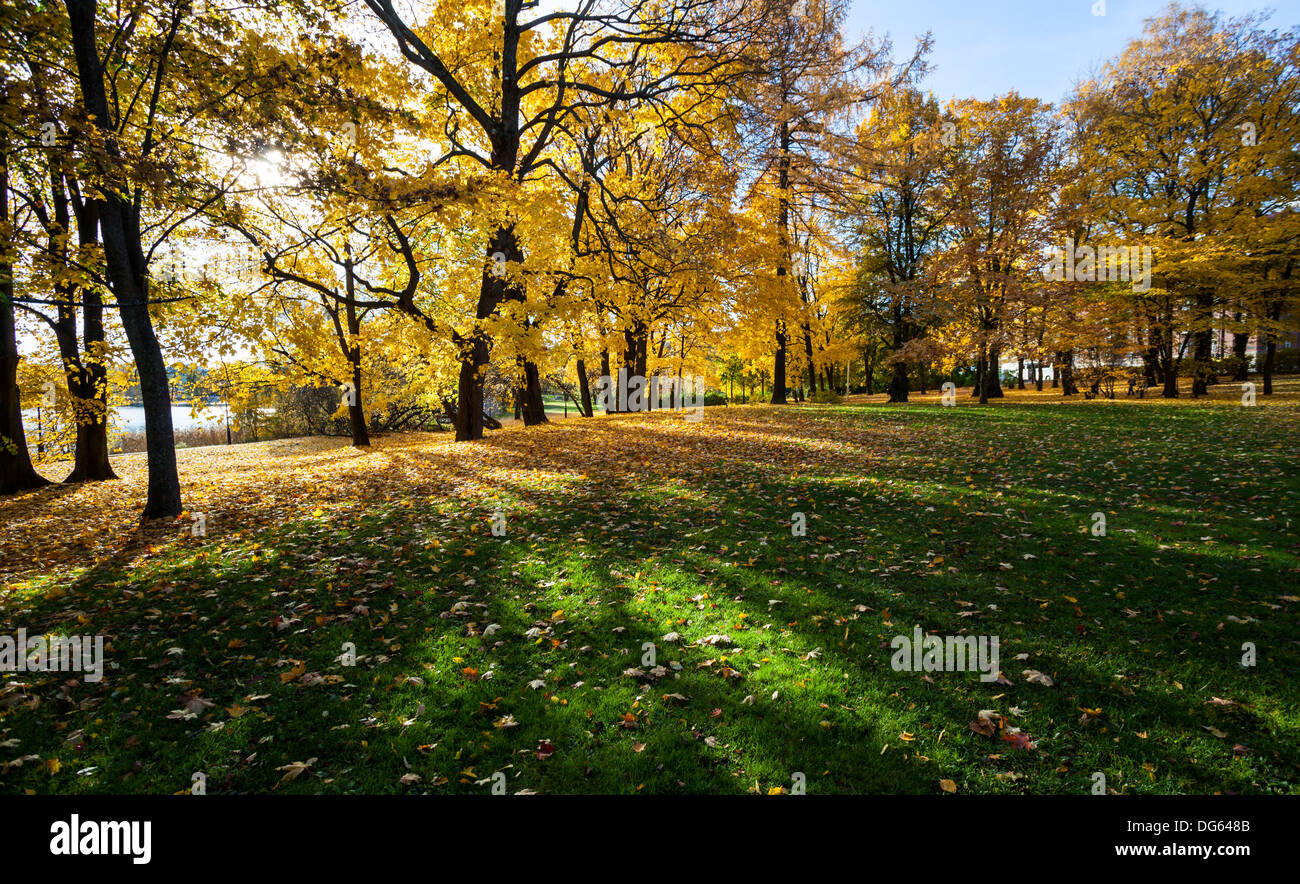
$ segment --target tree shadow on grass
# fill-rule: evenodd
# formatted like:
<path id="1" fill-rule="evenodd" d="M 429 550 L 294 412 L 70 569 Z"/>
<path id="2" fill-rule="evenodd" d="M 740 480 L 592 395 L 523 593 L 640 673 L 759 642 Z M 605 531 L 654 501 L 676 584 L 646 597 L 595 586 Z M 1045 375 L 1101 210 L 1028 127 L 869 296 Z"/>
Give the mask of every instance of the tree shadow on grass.
<path id="1" fill-rule="evenodd" d="M 797 483 L 821 502 L 817 527 L 828 539 L 790 537 L 788 508 L 774 499 L 795 483 L 781 469 L 804 459 L 774 432 L 727 452 L 729 462 L 712 466 L 717 447 L 662 424 L 621 428 L 613 420 L 576 446 L 554 430 L 500 434 L 464 456 L 395 443 L 378 451 L 400 475 L 428 477 L 325 518 L 289 520 L 238 539 L 204 558 L 205 546 L 84 575 L 67 598 L 35 598 L 23 616 L 43 629 L 108 630 L 118 668 L 98 687 L 40 675 L 0 715 L 0 731 L 27 752 L 97 773 L 73 779 L 28 764 L 0 774 L 3 791 L 177 791 L 203 769 L 214 791 L 488 791 L 498 770 L 512 792 L 739 792 L 786 787 L 802 771 L 812 792 L 933 792 L 945 773 L 973 791 L 1083 791 L 1092 769 L 1119 768 L 1112 782 L 1139 783 L 1146 763 L 1161 773 L 1153 788 L 1260 790 L 1295 776 L 1297 746 L 1274 723 L 1294 708 L 1294 664 L 1275 650 L 1287 642 L 1287 624 L 1254 624 L 1266 665 L 1248 676 L 1235 671 L 1229 642 L 1201 640 L 1203 650 L 1179 660 L 1199 622 L 1270 597 L 1292 572 L 1282 561 L 1259 563 L 1234 596 L 1198 596 L 1192 617 L 1168 615 L 1184 574 L 1208 567 L 1203 555 L 1161 550 L 1168 578 L 1149 596 L 1121 601 L 1066 585 L 1060 562 L 1093 550 L 1064 512 L 1035 514 L 1059 555 L 1017 561 L 1014 579 L 986 565 L 1007 541 L 950 503 L 913 513 L 868 497 L 854 482 L 886 475 L 884 458 L 863 475 L 860 453 L 831 456 Z M 968 674 L 895 673 L 889 667 L 888 639 L 918 624 L 942 636 L 978 625 L 1001 633 L 1012 687 L 987 686 Z M 966 728 L 986 703 L 1043 740 L 1038 750 L 1016 750 Z M 1237 760 L 1202 734 L 1206 721 L 1252 735 L 1255 755 Z M 1055 687 L 1025 686 L 1006 654 L 1024 649 L 1027 666 L 1053 675 Z M 1216 685 L 1257 702 L 1200 714 Z M 653 678 L 641 660 L 646 643 L 680 666 Z M 743 649 L 663 641 L 674 630 L 688 642 L 725 632 Z M 487 533 L 488 503 L 508 511 L 506 538 Z M 930 576 L 936 542 L 962 569 Z M 356 668 L 336 661 L 347 642 L 357 649 Z M 1079 595 L 1079 615 L 1058 599 L 1062 590 Z M 1103 709 L 1091 724 L 1077 724 L 1081 707 Z M 982 611 L 977 620 L 957 617 L 962 600 Z M 1125 604 L 1141 608 L 1140 629 L 1129 625 Z M 600 469 L 618 457 L 631 459 L 631 470 Z M 1144 541 L 1127 553 L 1134 562 L 1151 550 Z M 350 499 L 325 486 L 321 502 Z M 754 489 L 738 488 L 738 466 Z"/>

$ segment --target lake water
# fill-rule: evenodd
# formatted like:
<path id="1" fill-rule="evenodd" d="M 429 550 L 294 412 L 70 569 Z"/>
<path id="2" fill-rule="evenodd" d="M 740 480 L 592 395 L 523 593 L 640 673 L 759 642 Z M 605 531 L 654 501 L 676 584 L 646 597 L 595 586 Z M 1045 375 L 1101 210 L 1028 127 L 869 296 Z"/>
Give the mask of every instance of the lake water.
<path id="1" fill-rule="evenodd" d="M 200 406 L 196 413 L 189 405 L 173 405 L 171 410 L 173 426 L 176 431 L 205 427 L 224 427 L 224 410 L 222 406 Z M 130 433 L 143 432 L 145 428 L 144 408 L 137 406 L 123 406 L 115 409 L 114 426 L 122 431 Z M 30 434 L 35 431 L 37 424 L 37 413 L 35 409 L 28 409 L 23 412 L 24 424 Z"/>
<path id="2" fill-rule="evenodd" d="M 224 409 L 220 406 L 200 406 L 196 415 L 190 405 L 174 405 L 171 410 L 174 429 L 178 431 L 210 426 L 224 426 Z M 145 428 L 144 408 L 135 406 L 124 406 L 115 410 L 117 423 L 125 432 L 143 432 Z"/>

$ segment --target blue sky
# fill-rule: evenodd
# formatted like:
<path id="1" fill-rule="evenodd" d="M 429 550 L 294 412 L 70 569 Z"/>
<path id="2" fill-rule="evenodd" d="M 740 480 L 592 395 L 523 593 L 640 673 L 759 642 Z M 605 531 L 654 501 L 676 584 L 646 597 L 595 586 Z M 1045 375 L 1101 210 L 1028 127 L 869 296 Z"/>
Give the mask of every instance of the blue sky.
<path id="1" fill-rule="evenodd" d="M 1109 58 L 1120 53 L 1129 41 L 1140 34 L 1143 20 L 1160 14 L 1168 0 L 1105 0 L 1105 16 L 1093 16 L 1094 0 L 853 0 L 846 30 L 853 37 L 869 29 L 892 36 L 897 56 L 911 51 L 916 36 L 930 30 L 935 40 L 930 59 L 935 69 L 925 84 L 941 100 L 970 96 L 987 99 L 1014 89 L 1025 95 L 1055 102 L 1068 93 L 1074 83 Z M 1300 25 L 1300 0 L 1204 0 L 1201 5 L 1234 16 L 1263 9 L 1274 10 L 1268 26 L 1280 29 Z"/>

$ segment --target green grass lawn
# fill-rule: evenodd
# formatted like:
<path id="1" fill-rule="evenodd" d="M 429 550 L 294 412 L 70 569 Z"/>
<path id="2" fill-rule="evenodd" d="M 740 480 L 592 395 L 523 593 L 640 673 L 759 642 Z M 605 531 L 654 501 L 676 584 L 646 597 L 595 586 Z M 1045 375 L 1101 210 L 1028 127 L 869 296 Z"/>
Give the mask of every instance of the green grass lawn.
<path id="1" fill-rule="evenodd" d="M 558 395 L 545 395 L 543 399 L 544 408 L 548 418 L 564 418 L 566 414 L 566 401 L 567 403 L 567 416 L 575 417 L 580 415 L 580 411 L 572 401 Z M 513 409 L 509 409 L 494 415 L 498 420 L 507 421 L 513 420 L 514 416 Z"/>
<path id="2" fill-rule="evenodd" d="M 373 453 L 272 442 L 252 466 L 226 467 L 221 449 L 182 452 L 188 500 L 207 500 L 213 530 L 197 539 L 184 529 L 85 541 L 116 546 L 93 565 L 51 549 L 40 571 L 12 568 L 0 615 L 9 631 L 107 634 L 113 667 L 97 685 L 60 673 L 5 674 L 0 685 L 0 792 L 179 792 L 203 771 L 209 793 L 489 792 L 497 771 L 511 793 L 770 793 L 804 773 L 808 793 L 938 793 L 948 779 L 959 793 L 1088 793 L 1099 770 L 1114 793 L 1296 792 L 1300 773 L 1297 408 L 1119 403 L 1019 404 L 985 407 L 711 408 L 700 425 L 669 416 L 599 418 L 502 431 L 471 447 L 424 434 L 381 440 Z M 937 635 L 999 636 L 1003 683 L 982 682 L 977 672 L 894 672 L 889 641 L 918 627 Z M 53 488 L 0 509 L 33 537 Z M 94 492 L 133 519 L 141 466 L 122 483 Z M 320 470 L 276 481 L 274 471 L 292 462 Z M 792 513 L 806 514 L 807 536 L 791 536 Z M 1241 666 L 1244 642 L 1256 646 L 1257 665 Z M 1091 533 L 1094 512 L 1106 514 L 1106 536 Z M 506 519 L 503 538 L 489 531 L 497 509 Z M 341 664 L 345 642 L 356 646 L 356 666 Z M 61 515 L 90 502 L 60 497 Z"/>

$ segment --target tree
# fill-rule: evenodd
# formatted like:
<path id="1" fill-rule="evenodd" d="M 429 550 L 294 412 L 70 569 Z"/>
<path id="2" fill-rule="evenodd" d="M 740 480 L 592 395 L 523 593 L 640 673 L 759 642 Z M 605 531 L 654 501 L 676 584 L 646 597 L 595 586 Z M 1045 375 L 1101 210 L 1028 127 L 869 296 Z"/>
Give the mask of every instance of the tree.
<path id="1" fill-rule="evenodd" d="M 177 4 L 168 16 L 154 19 L 160 44 L 156 53 L 145 62 L 147 70 L 141 84 L 147 91 L 143 124 L 136 155 L 128 162 L 120 139 L 126 116 L 110 111 L 104 66 L 97 47 L 96 18 L 97 0 L 66 0 L 83 110 L 100 139 L 96 145 L 97 173 L 104 181 L 91 203 L 99 217 L 108 275 L 138 370 L 145 415 L 148 453 L 148 494 L 143 516 L 144 520 L 180 516 L 182 509 L 180 486 L 176 465 L 170 395 L 166 367 L 150 314 L 148 262 L 141 240 L 142 206 L 146 188 L 144 179 L 131 180 L 127 170 L 132 163 L 145 164 L 152 160 L 158 112 L 173 46 L 187 6 Z M 129 36 L 124 26 L 122 36 Z"/>
<path id="2" fill-rule="evenodd" d="M 19 361 L 16 333 L 14 305 L 12 230 L 9 199 L 9 152 L 4 141 L 0 141 L 0 422 L 0 494 L 11 494 L 48 485 L 49 481 L 37 473 L 31 463 L 23 425 L 17 376 Z M 10 105 L 8 88 L 4 87 L 0 94 L 0 110 L 7 118 Z"/>
<path id="3" fill-rule="evenodd" d="M 396 11 L 391 0 L 365 0 L 369 8 L 390 33 L 403 57 L 426 73 L 443 91 L 447 116 L 444 127 L 453 145 L 449 157 L 469 159 L 503 180 L 519 185 L 555 160 L 548 154 L 562 126 L 579 119 L 592 104 L 613 108 L 631 102 L 664 103 L 672 94 L 714 81 L 729 65 L 729 38 L 736 35 L 739 4 L 684 0 L 668 4 L 631 0 L 609 8 L 595 0 L 579 0 L 574 11 L 558 10 L 527 19 L 521 15 L 537 6 L 523 0 L 502 0 L 497 11 L 487 4 L 468 8 L 461 2 L 433 3 L 428 18 L 412 26 Z M 458 397 L 457 440 L 470 440 L 482 437 L 482 375 L 490 359 L 491 336 L 484 328 L 504 304 L 523 302 L 529 296 L 518 275 L 492 273 L 499 260 L 514 265 L 524 261 L 517 223 L 505 218 L 488 237 L 472 329 L 460 335 L 461 363 Z M 534 421 L 545 417 L 536 371 L 529 371 L 525 416 Z M 650 76 L 633 80 L 622 73 L 649 53 L 658 59 Z M 451 21 L 472 32 L 473 39 L 461 39 Z"/>
<path id="4" fill-rule="evenodd" d="M 1095 136 L 1091 158 L 1103 181 L 1101 210 L 1111 228 L 1142 239 L 1158 256 L 1160 282 L 1145 299 L 1150 311 L 1150 350 L 1162 373 L 1164 397 L 1177 397 L 1181 354 L 1190 342 L 1194 395 L 1204 394 L 1215 379 L 1211 358 L 1214 325 L 1229 299 L 1224 294 L 1237 285 L 1242 240 L 1234 235 L 1293 200 L 1292 152 L 1296 143 L 1295 84 L 1296 35 L 1264 31 L 1259 15 L 1233 19 L 1172 5 L 1162 17 L 1148 21 L 1142 35 L 1094 81 L 1081 88 L 1081 99 L 1094 104 Z M 1181 346 L 1176 339 L 1181 332 L 1187 336 Z"/>
<path id="5" fill-rule="evenodd" d="M 860 207 L 851 235 L 860 256 L 852 292 L 844 306 L 859 328 L 883 335 L 893 369 L 887 390 L 890 402 L 908 402 L 908 362 L 925 362 L 926 347 L 922 339 L 928 326 L 944 320 L 937 289 L 934 256 L 946 244 L 950 207 L 943 201 L 946 143 L 956 125 L 943 119 L 936 99 L 910 87 L 880 97 L 870 119 L 859 126 L 854 169 L 861 191 L 850 194 L 851 204 Z"/>
<path id="6" fill-rule="evenodd" d="M 1008 342 L 1007 330 L 1033 273 L 1038 273 L 1049 240 L 1045 211 L 1053 183 L 1056 158 L 1056 123 L 1048 105 L 1013 93 L 986 102 L 970 99 L 954 103 L 950 110 L 956 124 L 952 175 L 948 195 L 955 238 L 942 257 L 942 275 L 964 307 L 978 352 L 976 390 L 981 404 L 1001 395 L 1000 356 Z"/>
<path id="7" fill-rule="evenodd" d="M 2 53 L 28 105 L 12 136 L 16 142 L 26 142 L 12 161 L 11 183 L 34 224 L 24 237 L 24 251 L 30 256 L 33 292 L 15 299 L 19 307 L 45 324 L 53 334 L 75 419 L 76 437 L 73 467 L 65 482 L 99 481 L 117 478 L 108 459 L 108 402 L 109 346 L 106 335 L 103 294 L 106 288 L 99 245 L 99 222 L 94 202 L 85 196 L 74 147 L 82 132 L 73 112 L 76 88 L 57 69 L 57 59 L 67 56 L 66 33 L 56 6 L 32 8 L 10 26 Z M 32 119 L 40 123 L 38 137 L 23 136 Z"/>
<path id="8" fill-rule="evenodd" d="M 897 69 L 888 65 L 890 43 L 848 42 L 841 36 L 848 5 L 842 0 L 768 0 L 754 5 L 757 37 L 745 56 L 753 72 L 740 98 L 747 141 L 757 176 L 771 179 L 773 207 L 768 223 L 774 225 L 775 257 L 770 257 L 777 279 L 771 294 L 790 303 L 772 316 L 775 344 L 772 404 L 786 403 L 786 375 L 791 339 L 790 317 L 807 313 L 795 305 L 803 301 L 804 289 L 791 279 L 795 260 L 795 218 L 815 196 L 838 192 L 843 176 L 835 174 L 843 165 L 830 160 L 842 154 L 845 134 L 835 128 L 848 120 L 851 112 L 922 70 L 921 59 L 928 46 L 928 38 L 922 41 L 911 61 Z M 816 384 L 812 323 L 801 316 L 794 332 L 801 336 L 810 387 Z"/>

